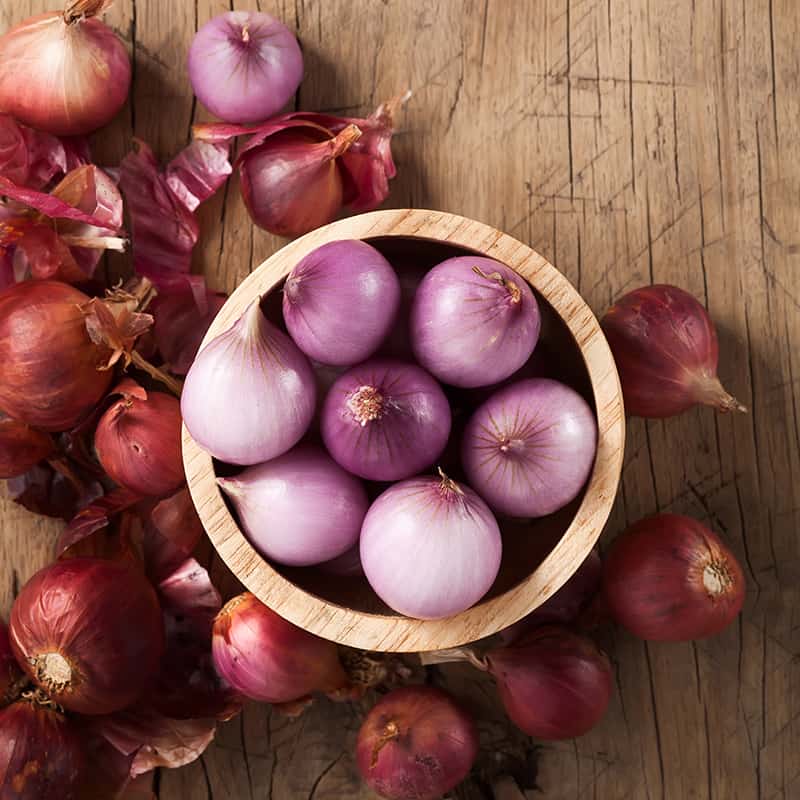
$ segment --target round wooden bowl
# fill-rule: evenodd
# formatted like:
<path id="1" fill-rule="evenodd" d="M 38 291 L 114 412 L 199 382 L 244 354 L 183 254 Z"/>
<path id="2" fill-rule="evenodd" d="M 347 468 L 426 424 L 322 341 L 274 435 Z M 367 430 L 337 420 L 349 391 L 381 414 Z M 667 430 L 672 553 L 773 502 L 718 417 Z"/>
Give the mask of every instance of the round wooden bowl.
<path id="1" fill-rule="evenodd" d="M 183 430 L 183 452 L 188 484 L 197 509 L 211 541 L 229 568 L 253 594 L 282 616 L 310 632 L 348 646 L 376 651 L 419 652 L 458 646 L 495 633 L 530 613 L 564 584 L 594 546 L 611 511 L 622 469 L 625 424 L 621 389 L 611 352 L 593 313 L 565 277 L 542 256 L 515 239 L 487 225 L 452 214 L 422 210 L 389 210 L 369 213 L 335 222 L 288 244 L 261 265 L 235 290 L 210 327 L 203 345 L 229 328 L 256 297 L 270 295 L 302 257 L 327 241 L 346 239 L 365 239 L 378 248 L 401 270 L 403 264 L 430 266 L 455 254 L 477 254 L 494 258 L 520 273 L 537 292 L 544 321 L 542 338 L 549 337 L 560 364 L 596 410 L 599 434 L 597 456 L 591 477 L 582 496 L 561 512 L 544 519 L 503 523 L 504 555 L 500 574 L 490 593 L 477 605 L 451 618 L 431 621 L 406 618 L 383 606 L 362 578 L 338 578 L 312 568 L 296 569 L 270 565 L 245 538 L 215 482 L 218 465 Z M 272 294 L 273 307 L 280 293 Z"/>

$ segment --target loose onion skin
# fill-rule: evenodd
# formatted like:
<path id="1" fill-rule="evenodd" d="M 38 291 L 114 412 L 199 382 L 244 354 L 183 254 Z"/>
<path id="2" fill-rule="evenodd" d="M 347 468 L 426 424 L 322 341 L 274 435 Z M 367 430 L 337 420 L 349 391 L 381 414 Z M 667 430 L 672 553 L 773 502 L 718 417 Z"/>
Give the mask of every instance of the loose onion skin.
<path id="1" fill-rule="evenodd" d="M 67 709 L 85 714 L 108 714 L 131 704 L 154 679 L 164 647 L 164 632 L 161 612 L 155 591 L 141 573 L 126 564 L 93 558 L 75 558 L 50 565 L 34 575 L 25 585 L 13 605 L 10 620 L 10 642 L 17 659 L 34 682 L 55 702 Z"/>
<path id="2" fill-rule="evenodd" d="M 299 566 L 318 564 L 340 556 L 357 542 L 363 520 L 368 508 L 367 494 L 360 481 L 348 473 L 319 448 L 309 444 L 301 444 L 287 453 L 270 461 L 247 469 L 234 478 L 218 478 L 218 483 L 236 508 L 243 528 L 258 551 L 278 563 Z"/>
<path id="3" fill-rule="evenodd" d="M 16 699 L 27 682 L 11 648 L 7 625 L 0 619 L 0 707 L 3 707 Z"/>
<path id="4" fill-rule="evenodd" d="M 400 283 L 391 265 L 377 250 L 364 242 L 355 240 L 343 240 L 322 245 L 299 262 L 286 279 L 283 295 L 283 315 L 289 334 L 308 357 L 326 365 L 347 366 L 359 363 L 373 354 L 384 340 L 395 320 L 400 301 Z"/>
<path id="5" fill-rule="evenodd" d="M 496 578 L 500 565 L 502 545 L 497 522 L 483 500 L 467 486 L 458 484 L 443 475 L 439 478 L 425 476 L 399 482 L 382 493 L 368 511 L 361 531 L 360 552 L 363 569 L 370 584 L 381 599 L 395 611 L 419 619 L 436 619 L 454 615 L 470 607 L 484 596 Z"/>
<path id="6" fill-rule="evenodd" d="M 537 517 L 549 514 L 563 507 L 578 495 L 590 474 L 595 458 L 597 442 L 597 422 L 591 408 L 576 391 L 559 382 L 544 378 L 535 378 L 517 382 L 495 393 L 474 412 L 467 425 L 462 442 L 462 462 L 469 482 L 494 510 L 514 517 Z"/>
<path id="7" fill-rule="evenodd" d="M 274 116 L 288 101 L 298 88 L 303 75 L 303 58 L 297 40 L 285 25 L 266 13 L 250 11 L 229 11 L 212 18 L 196 34 L 188 54 L 188 71 L 193 90 L 204 106 L 221 119 L 233 123 L 255 122 Z"/>
<path id="8" fill-rule="evenodd" d="M 530 736 L 547 740 L 569 739 L 583 735 L 596 725 L 606 712 L 612 692 L 613 681 L 609 659 L 590 639 L 560 626 L 545 626 L 532 631 L 511 646 L 490 651 L 486 657 L 488 669 L 495 679 L 503 706 L 513 723 Z"/>
<path id="9" fill-rule="evenodd" d="M 0 479 L 12 478 L 25 473 L 42 460 L 52 454 L 55 448 L 53 441 L 49 435 L 5 416 L 0 411 Z"/>
<path id="10" fill-rule="evenodd" d="M 258 301 L 254 301 L 239 320 L 227 331 L 215 339 L 201 351 L 188 373 L 181 398 L 181 410 L 185 424 L 194 439 L 213 456 L 230 463 L 245 465 L 257 464 L 279 456 L 297 443 L 309 428 L 316 406 L 315 378 L 310 363 L 289 337 L 269 322 L 261 311 Z"/>
<path id="11" fill-rule="evenodd" d="M 411 309 L 410 326 L 411 343 L 418 362 L 442 382 L 464 388 L 483 386 L 495 383 L 511 375 L 524 364 L 531 355 L 538 339 L 541 323 L 538 305 L 529 286 L 523 278 L 503 264 L 488 258 L 465 256 L 448 259 L 436 266 L 427 273 L 417 289 Z"/>
<path id="12" fill-rule="evenodd" d="M 603 591 L 613 619 L 639 638 L 658 641 L 686 641 L 713 636 L 727 627 L 740 613 L 745 597 L 745 581 L 743 572 L 737 560 L 715 533 L 697 520 L 677 514 L 657 514 L 634 523 L 614 541 L 604 562 Z"/>
<path id="13" fill-rule="evenodd" d="M 27 19 L 0 37 L 0 110 L 33 127 L 56 135 L 76 135 L 89 133 L 110 122 L 126 101 L 131 81 L 131 65 L 125 46 L 112 30 L 95 17 L 109 4 L 108 0 L 69 0 L 64 12 L 51 12 Z"/>
<path id="14" fill-rule="evenodd" d="M 87 331 L 82 307 L 90 301 L 86 295 L 66 284 L 54 281 L 23 281 L 0 293 L 0 408 L 13 418 L 46 431 L 64 431 L 78 423 L 107 391 L 112 378 L 112 371 L 101 369 L 109 354 L 108 350 L 92 342 Z"/>
<path id="15" fill-rule="evenodd" d="M 324 443 L 335 460 L 349 472 L 370 480 L 391 481 L 410 477 L 433 464 L 443 451 L 450 433 L 451 413 L 447 400 L 441 388 L 429 374 L 415 365 L 393 360 L 376 358 L 352 368 L 337 379 L 325 399 L 321 414 L 321 431 Z"/>
<path id="16" fill-rule="evenodd" d="M 299 628 L 273 612 L 251 594 L 245 593 L 227 602 L 214 621 L 212 649 L 215 667 L 221 676 L 242 695 L 261 702 L 282 703 L 293 701 L 315 692 L 332 692 L 346 685 L 347 679 L 339 660 L 336 645 L 331 641 L 321 639 Z"/>
<path id="17" fill-rule="evenodd" d="M 33 698 L 20 700 L 0 711 L 0 796 L 5 800 L 42 800 L 47 797 L 62 800 L 77 800 L 88 768 L 86 755 L 79 732 L 63 714 Z"/>
<path id="18" fill-rule="evenodd" d="M 133 492 L 147 496 L 162 497 L 175 491 L 185 481 L 181 453 L 181 416 L 179 401 L 172 396 L 161 392 L 148 392 L 144 398 L 130 394 L 116 401 L 101 418 L 95 433 L 95 447 L 99 461 L 109 476 L 117 483 Z"/>
<path id="19" fill-rule="evenodd" d="M 706 310 L 692 295 L 677 287 L 666 285 L 653 285 L 637 289 L 625 295 L 611 307 L 600 322 L 611 348 L 620 376 L 626 410 L 630 415 L 653 418 L 663 418 L 682 413 L 696 404 L 710 405 L 720 411 L 746 411 L 744 407 L 723 388 L 716 374 L 718 362 L 718 342 L 715 328 Z"/>
<path id="20" fill-rule="evenodd" d="M 370 788 L 388 800 L 436 800 L 459 784 L 469 774 L 478 752 L 478 732 L 472 719 L 450 696 L 440 689 L 429 686 L 408 686 L 394 690 L 380 700 L 367 715 L 359 732 L 356 748 L 356 760 L 359 771 Z"/>

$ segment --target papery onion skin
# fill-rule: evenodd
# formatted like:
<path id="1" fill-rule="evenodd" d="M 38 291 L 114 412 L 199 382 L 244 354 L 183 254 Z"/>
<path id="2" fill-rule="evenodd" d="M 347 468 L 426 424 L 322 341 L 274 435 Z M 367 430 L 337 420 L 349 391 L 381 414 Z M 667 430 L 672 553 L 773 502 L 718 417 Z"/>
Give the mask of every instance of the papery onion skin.
<path id="1" fill-rule="evenodd" d="M 66 284 L 54 281 L 25 281 L 0 292 L 0 408 L 13 418 L 46 431 L 64 431 L 78 423 L 107 391 L 114 374 L 109 370 L 101 370 L 110 351 L 93 343 L 87 331 L 81 307 L 90 301 L 86 295 Z"/>
<path id="2" fill-rule="evenodd" d="M 338 657 L 336 645 L 302 630 L 278 615 L 249 593 L 244 593 L 228 602 L 218 614 L 214 623 L 212 647 L 215 667 L 221 676 L 237 691 L 247 697 L 261 702 L 278 703 L 290 702 L 315 692 L 330 692 L 347 685 L 347 679 Z"/>
<path id="3" fill-rule="evenodd" d="M 264 120 L 278 113 L 297 90 L 303 75 L 303 57 L 296 38 L 286 26 L 266 13 L 247 11 L 229 11 L 212 18 L 197 33 L 189 50 L 188 69 L 193 90 L 205 107 L 222 120 L 241 123 Z"/>
<path id="4" fill-rule="evenodd" d="M 42 702 L 43 698 L 20 699 L 0 712 L 0 796 L 5 800 L 42 800 L 47 797 L 62 800 L 78 800 L 82 783 L 87 774 L 88 764 L 80 732 L 71 720 Z"/>
<path id="5" fill-rule="evenodd" d="M 633 290 L 621 298 L 610 308 L 601 321 L 601 325 L 612 351 L 619 373 L 626 411 L 631 415 L 649 418 L 664 418 L 682 413 L 696 404 L 705 404 L 722 411 L 746 411 L 744 407 L 723 388 L 716 374 L 718 362 L 718 342 L 715 328 L 705 308 L 689 293 L 677 287 L 666 285 L 652 285 Z"/>
<path id="6" fill-rule="evenodd" d="M 181 453 L 181 421 L 180 404 L 176 398 L 163 392 L 148 392 L 146 399 L 133 396 L 126 396 L 116 401 L 101 418 L 96 429 L 94 442 L 99 461 L 111 479 L 131 491 L 147 496 L 162 497 L 176 490 L 185 481 Z"/>
<path id="7" fill-rule="evenodd" d="M 147 688 L 155 677 L 164 647 L 163 621 L 156 593 L 142 573 L 127 564 L 94 558 L 75 558 L 52 564 L 34 575 L 24 586 L 12 607 L 10 625 L 11 644 L 17 659 L 34 682 L 55 702 L 67 709 L 85 714 L 106 714 L 128 706 Z"/>
<path id="8" fill-rule="evenodd" d="M 53 453 L 55 449 L 54 443 L 50 436 L 25 424 L 11 419 L 0 412 L 0 479 L 6 479 L 22 475 Z"/>
<path id="9" fill-rule="evenodd" d="M 475 411 L 467 424 L 462 441 L 462 462 L 468 481 L 495 511 L 515 517 L 541 517 L 562 508 L 579 494 L 589 476 L 595 459 L 597 443 L 597 422 L 593 412 L 586 401 L 570 387 L 550 379 L 538 378 L 519 381 L 495 393 Z"/>
<path id="10" fill-rule="evenodd" d="M 408 686 L 394 690 L 379 700 L 366 717 L 359 731 L 356 749 L 356 762 L 362 777 L 372 790 L 388 800 L 436 800 L 451 790 L 468 775 L 477 756 L 479 744 L 477 728 L 469 715 L 443 690 L 429 686 Z"/>
<path id="11" fill-rule="evenodd" d="M 27 125 L 56 135 L 76 135 L 89 133 L 109 123 L 126 102 L 131 80 L 131 65 L 125 46 L 112 30 L 93 16 L 108 3 L 98 0 L 80 3 L 70 3 L 67 7 L 83 5 L 87 8 L 70 19 L 69 11 L 52 12 L 29 18 L 13 28 L 0 38 L 0 63 L 4 64 L 0 76 L 0 110 L 8 113 Z"/>
<path id="12" fill-rule="evenodd" d="M 417 289 L 411 310 L 410 325 L 411 342 L 417 361 L 443 383 L 465 388 L 483 386 L 503 380 L 522 366 L 532 354 L 540 332 L 541 320 L 537 302 L 527 282 L 517 273 L 495 260 L 482 257 L 463 256 L 445 260 L 429 271 Z"/>
<path id="13" fill-rule="evenodd" d="M 400 283 L 392 266 L 375 248 L 364 242 L 355 240 L 344 240 L 324 244 L 307 255 L 293 269 L 286 280 L 283 293 L 283 315 L 289 334 L 308 357 L 326 365 L 349 366 L 363 361 L 375 352 L 386 337 L 395 320 L 400 301 Z"/>
<path id="14" fill-rule="evenodd" d="M 324 129 L 310 124 L 298 124 L 279 131 L 268 137 L 259 145 L 245 150 L 240 157 L 240 170 L 242 197 L 255 224 L 276 235 L 290 237 L 302 235 L 332 221 L 344 203 L 344 183 L 336 162 L 362 134 L 355 125 L 350 125 L 334 136 Z"/>
<path id="15" fill-rule="evenodd" d="M 3 707 L 16 699 L 27 682 L 27 678 L 24 675 L 13 653 L 9 638 L 8 628 L 5 622 L 0 619 L 0 707 Z"/>
<path id="16" fill-rule="evenodd" d="M 424 476 L 396 483 L 378 497 L 369 509 L 361 531 L 360 552 L 363 569 L 370 584 L 381 599 L 394 610 L 411 617 L 422 619 L 437 619 L 454 615 L 470 607 L 484 596 L 496 578 L 500 566 L 502 546 L 498 525 L 489 508 L 473 490 L 442 475 L 441 477 Z"/>
<path id="17" fill-rule="evenodd" d="M 301 444 L 285 454 L 260 465 L 249 467 L 234 478 L 218 478 L 217 482 L 236 508 L 241 524 L 249 539 L 261 554 L 279 563 L 297 566 L 318 564 L 340 556 L 357 542 L 368 504 L 367 494 L 359 479 L 348 473 L 320 448 L 309 444 Z"/>
<path id="18" fill-rule="evenodd" d="M 198 444 L 215 457 L 232 464 L 253 465 L 277 457 L 295 445 L 306 432 L 314 415 L 316 400 L 315 378 L 310 363 L 289 337 L 269 322 L 261 311 L 258 301 L 254 301 L 234 325 L 203 348 L 190 369 L 182 392 L 181 409 L 185 425 Z"/>
<path id="19" fill-rule="evenodd" d="M 485 656 L 488 669 L 495 679 L 502 703 L 511 721 L 527 735 L 546 740 L 568 739 L 583 735 L 595 726 L 605 714 L 612 694 L 613 681 L 610 660 L 590 639 L 560 626 L 551 625 L 535 629 L 511 646 L 492 650 Z"/>
<path id="20" fill-rule="evenodd" d="M 324 401 L 321 414 L 321 433 L 326 447 L 336 461 L 350 472 L 370 480 L 381 481 L 400 480 L 414 475 L 433 464 L 445 448 L 451 430 L 451 414 L 447 399 L 441 388 L 431 376 L 418 366 L 391 359 L 374 358 L 350 369 L 336 380 Z"/>
<path id="21" fill-rule="evenodd" d="M 635 522 L 614 540 L 604 562 L 603 591 L 612 618 L 638 638 L 655 641 L 685 641 L 704 638 L 720 633 L 739 615 L 745 599 L 745 581 L 742 569 L 735 557 L 714 532 L 695 519 L 678 514 L 658 514 Z"/>

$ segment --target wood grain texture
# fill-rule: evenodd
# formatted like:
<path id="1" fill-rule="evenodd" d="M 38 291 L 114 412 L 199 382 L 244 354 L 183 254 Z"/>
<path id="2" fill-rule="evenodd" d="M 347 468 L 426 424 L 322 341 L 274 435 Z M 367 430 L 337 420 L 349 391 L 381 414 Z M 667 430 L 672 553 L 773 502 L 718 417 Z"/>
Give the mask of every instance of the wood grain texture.
<path id="1" fill-rule="evenodd" d="M 507 766 L 530 798 L 789 800 L 800 795 L 800 423 L 800 283 L 799 274 L 800 151 L 800 4 L 792 0 L 252 0 L 234 0 L 233 7 L 270 10 L 298 31 L 308 70 L 296 102 L 303 108 L 362 113 L 407 87 L 415 90 L 394 145 L 399 168 L 389 205 L 443 209 L 485 222 L 529 244 L 564 272 L 599 315 L 624 290 L 655 280 L 679 283 L 705 302 L 720 327 L 721 379 L 752 413 L 728 418 L 701 409 L 665 422 L 629 421 L 621 491 L 602 543 L 631 521 L 657 509 L 693 514 L 711 524 L 732 547 L 748 572 L 748 599 L 740 623 L 720 637 L 693 645 L 645 645 L 618 631 L 604 640 L 615 661 L 618 692 L 606 720 L 580 741 L 546 745 L 529 758 L 530 746 L 503 723 L 485 683 L 454 669 L 438 676 L 481 714 L 485 761 Z M 160 798 L 319 800 L 372 797 L 356 781 L 350 752 L 360 709 L 321 703 L 298 721 L 287 722 L 263 707 L 248 708 L 241 720 L 222 727 L 216 744 L 195 766 L 163 774 L 157 786 Z M 131 132 L 148 139 L 165 159 L 187 141 L 189 124 L 205 115 L 192 101 L 184 68 L 185 49 L 197 25 L 230 6 L 222 0 L 117 0 L 108 17 L 136 56 L 131 105 L 97 141 L 97 153 L 112 163 L 129 148 Z M 202 210 L 203 238 L 195 262 L 215 287 L 231 290 L 282 242 L 250 226 L 235 180 Z M 7 612 L 15 587 L 47 560 L 58 526 L 2 504 L 2 609 Z M 59 0 L 0 0 L 0 29 Z M 487 781 L 474 777 L 458 793 L 463 800 L 491 797 Z M 226 571 L 215 559 L 214 576 L 224 584 Z"/>

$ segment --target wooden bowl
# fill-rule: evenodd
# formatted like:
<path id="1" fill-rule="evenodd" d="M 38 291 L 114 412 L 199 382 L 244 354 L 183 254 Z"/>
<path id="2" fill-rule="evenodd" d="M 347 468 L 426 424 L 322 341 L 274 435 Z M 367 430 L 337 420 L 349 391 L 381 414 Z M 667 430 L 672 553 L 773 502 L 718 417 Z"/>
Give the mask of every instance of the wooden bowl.
<path id="1" fill-rule="evenodd" d="M 183 430 L 183 452 L 188 484 L 197 509 L 211 541 L 229 568 L 253 594 L 282 616 L 313 633 L 348 646 L 376 651 L 418 652 L 458 646 L 495 633 L 530 613 L 563 585 L 595 545 L 611 510 L 621 473 L 625 424 L 621 389 L 611 352 L 593 313 L 565 277 L 543 257 L 515 239 L 484 224 L 451 214 L 421 210 L 386 210 L 344 219 L 312 232 L 282 248 L 252 273 L 229 298 L 207 333 L 204 344 L 231 327 L 254 298 L 273 292 L 302 257 L 326 242 L 343 239 L 367 239 L 399 267 L 411 263 L 428 267 L 455 254 L 477 254 L 494 258 L 520 273 L 537 292 L 544 321 L 543 336 L 557 352 L 560 369 L 593 405 L 597 413 L 599 437 L 595 466 L 583 495 L 561 512 L 539 520 L 502 523 L 504 542 L 503 566 L 493 589 L 479 604 L 451 618 L 431 621 L 406 618 L 383 606 L 363 579 L 329 576 L 314 568 L 295 569 L 269 564 L 245 538 L 215 482 L 217 464 Z M 275 308 L 278 292 L 264 306 Z"/>

